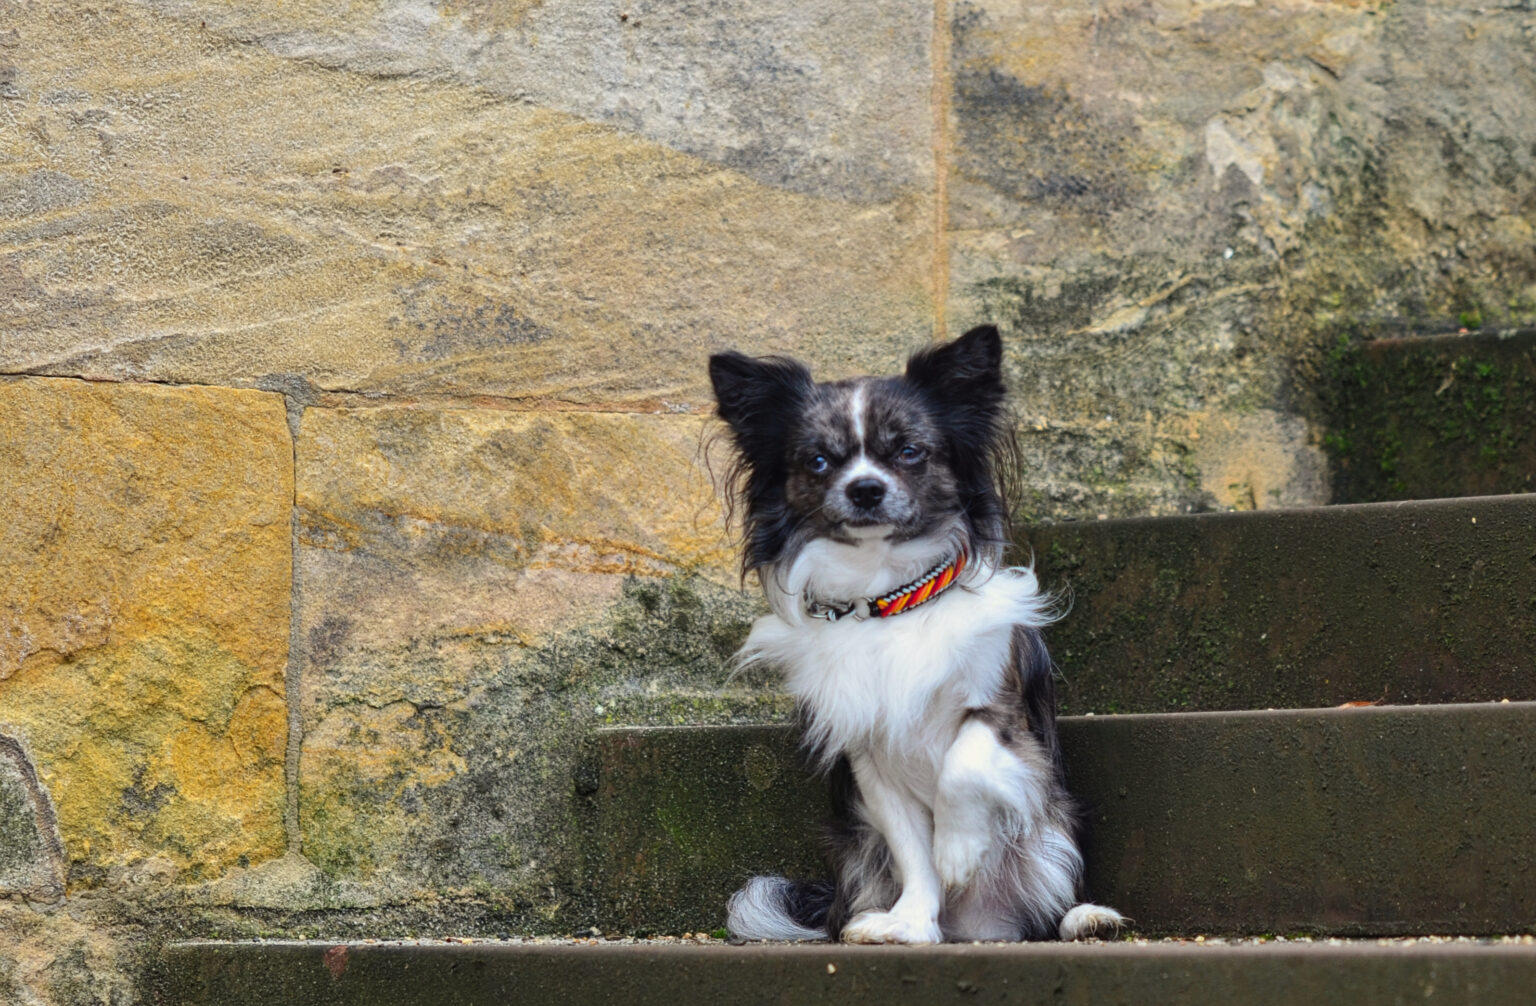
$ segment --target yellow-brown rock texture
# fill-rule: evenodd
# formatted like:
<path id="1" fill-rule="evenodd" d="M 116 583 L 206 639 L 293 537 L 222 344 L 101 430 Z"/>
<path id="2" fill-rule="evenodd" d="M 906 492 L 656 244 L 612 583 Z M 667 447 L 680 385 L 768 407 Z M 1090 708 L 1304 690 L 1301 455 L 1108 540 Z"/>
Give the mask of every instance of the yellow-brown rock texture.
<path id="1" fill-rule="evenodd" d="M 229 867 L 283 854 L 284 773 L 287 724 L 284 690 L 291 577 L 292 450 L 280 397 L 255 391 L 89 383 L 75 379 L 0 379 L 1 554 L 7 571 L 0 587 L 0 731 L 23 743 L 56 809 L 71 889 L 95 886 L 111 871 L 152 857 L 168 860 L 185 879 L 214 876 Z"/>
<path id="2" fill-rule="evenodd" d="M 601 725 L 758 721 L 788 712 L 771 680 L 733 672 L 730 660 L 759 604 L 740 590 L 708 463 L 707 354 L 721 348 L 797 354 L 827 377 L 896 369 L 910 349 L 984 319 L 1002 327 L 1024 454 L 1027 520 L 1294 505 L 1330 498 L 1317 403 L 1322 358 L 1342 337 L 1536 321 L 1536 64 L 1529 7 L 1406 2 L 743 0 L 358 0 L 12 0 L 0 6 L 0 638 L 0 864 L 0 1000 L 128 1003 L 156 933 L 479 932 L 583 927 L 591 893 L 577 823 L 590 808 L 585 741 Z"/>
<path id="3" fill-rule="evenodd" d="M 888 80 L 877 108 L 839 96 L 837 81 L 867 72 L 858 51 L 786 52 L 782 94 L 765 91 L 722 123 L 709 110 L 753 91 L 717 92 L 696 74 L 714 66 L 710 46 L 742 28 L 674 16 L 621 21 L 611 4 L 533 5 L 521 16 L 471 5 L 462 11 L 405 4 L 104 4 L 82 12 L 75 4 L 26 3 L 7 24 L 7 127 L 0 136 L 0 361 L 11 371 L 268 387 L 290 375 L 324 389 L 496 396 L 656 408 L 705 405 L 701 352 L 730 345 L 798 352 L 846 371 L 922 342 L 929 335 L 932 228 L 926 54 L 931 18 L 914 8 L 892 15 L 867 2 L 845 16 L 867 31 Z M 826 44 L 838 18 L 784 15 L 769 26 Z M 546 103 L 529 98 L 578 86 L 594 93 Z M 800 125 L 837 138 L 810 145 Z M 612 75 L 646 75 L 623 91 Z M 734 58 L 750 65 L 771 55 L 754 50 Z"/>
<path id="4" fill-rule="evenodd" d="M 751 607 L 733 595 L 735 557 L 699 457 L 705 426 L 691 416 L 418 408 L 310 409 L 304 415 L 298 445 L 302 753 L 299 782 L 301 835 L 305 854 L 340 880 L 405 883 L 409 890 L 491 884 L 505 895 L 560 849 L 541 847 L 565 784 L 550 769 L 551 751 L 580 724 L 604 722 L 607 690 L 657 692 L 671 666 L 635 653 L 621 676 L 584 653 L 594 624 L 614 649 L 627 584 L 669 576 L 726 606 L 709 618 L 742 621 Z M 689 684 L 721 685 L 726 649 L 706 659 L 675 660 L 687 680 L 668 683 L 667 695 Z M 452 839 L 458 850 L 453 857 L 420 857 L 420 843 Z M 643 633 L 661 636 L 668 630 L 659 620 Z M 684 632 L 703 633 L 710 625 L 703 618 Z"/>

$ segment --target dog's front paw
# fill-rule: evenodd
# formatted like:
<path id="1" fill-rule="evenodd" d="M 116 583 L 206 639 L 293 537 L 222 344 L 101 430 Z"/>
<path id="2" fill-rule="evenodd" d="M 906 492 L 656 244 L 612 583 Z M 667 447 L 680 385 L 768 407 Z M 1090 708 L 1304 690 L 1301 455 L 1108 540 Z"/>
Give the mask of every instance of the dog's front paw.
<path id="1" fill-rule="evenodd" d="M 867 911 L 856 916 L 845 925 L 841 935 L 842 942 L 870 944 L 890 943 L 901 944 L 930 944 L 942 942 L 942 934 L 936 919 L 914 919 L 892 912 Z"/>
<path id="2" fill-rule="evenodd" d="M 940 879 L 946 889 L 952 890 L 963 886 L 971 881 L 978 872 L 991 849 L 991 834 L 987 826 L 968 830 L 941 828 L 935 833 L 933 849 L 933 861 Z"/>

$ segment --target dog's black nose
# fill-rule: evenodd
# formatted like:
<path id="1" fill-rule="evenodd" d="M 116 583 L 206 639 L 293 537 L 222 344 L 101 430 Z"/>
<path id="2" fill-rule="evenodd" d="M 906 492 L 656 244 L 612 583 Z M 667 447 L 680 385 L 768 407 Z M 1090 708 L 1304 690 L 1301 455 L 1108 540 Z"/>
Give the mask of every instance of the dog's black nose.
<path id="1" fill-rule="evenodd" d="M 849 483 L 846 488 L 846 494 L 856 507 L 867 510 L 872 509 L 880 504 L 886 493 L 886 486 L 881 480 L 873 478 L 860 478 Z"/>

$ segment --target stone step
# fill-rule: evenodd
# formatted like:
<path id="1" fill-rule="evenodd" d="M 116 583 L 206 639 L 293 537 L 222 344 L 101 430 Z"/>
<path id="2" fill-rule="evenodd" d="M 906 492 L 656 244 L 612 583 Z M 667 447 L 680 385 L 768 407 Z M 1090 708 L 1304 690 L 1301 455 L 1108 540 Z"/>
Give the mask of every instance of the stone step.
<path id="1" fill-rule="evenodd" d="M 307 942 L 250 944 L 186 943 L 168 947 L 161 1001 L 178 1006 L 428 1006 L 615 1004 L 619 1006 L 683 1006 L 695 1003 L 769 1004 L 864 1003 L 894 1006 L 986 1002 L 1155 1006 L 1239 1002 L 1248 1006 L 1370 1006 L 1430 1001 L 1495 1005 L 1529 1003 L 1536 984 L 1536 946 L 1504 943 L 1312 944 L 1093 944 L 975 945 L 911 948 L 816 945 L 563 945 L 472 943 L 338 944 Z"/>
<path id="2" fill-rule="evenodd" d="M 1328 358 L 1330 429 L 1326 432 L 1335 502 L 1419 499 L 1536 491 L 1536 330 L 1382 339 L 1359 343 L 1341 343 Z"/>
<path id="3" fill-rule="evenodd" d="M 1536 842 L 1536 703 L 1082 717 L 1060 721 L 1070 785 L 1091 812 L 1086 851 L 1091 897 L 1127 913 L 1141 933 L 1390 935 L 1514 933 L 1536 930 Z M 829 807 L 824 788 L 802 769 L 794 734 L 788 727 L 610 729 L 597 735 L 588 771 L 590 879 L 600 929 L 636 933 L 711 930 L 723 924 L 724 899 L 755 872 L 824 877 L 817 839 Z"/>
<path id="4" fill-rule="evenodd" d="M 1046 636 L 1063 676 L 1059 694 L 1063 712 L 1068 714 L 1330 706 L 1353 701 L 1408 703 L 1536 699 L 1536 495 L 1374 504 L 1060 524 L 1031 530 L 1015 560 L 1034 558 L 1044 586 L 1062 593 L 1071 610 Z"/>

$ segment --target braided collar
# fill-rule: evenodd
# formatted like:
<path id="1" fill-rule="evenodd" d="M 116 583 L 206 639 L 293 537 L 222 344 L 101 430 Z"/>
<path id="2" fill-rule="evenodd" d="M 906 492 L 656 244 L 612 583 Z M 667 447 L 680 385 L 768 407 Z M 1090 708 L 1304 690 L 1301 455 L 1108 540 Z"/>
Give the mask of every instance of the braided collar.
<path id="1" fill-rule="evenodd" d="M 857 598 L 844 604 L 836 604 L 807 598 L 805 607 L 808 616 L 834 622 L 850 616 L 860 620 L 868 618 L 887 618 L 913 609 L 934 599 L 953 585 L 967 565 L 968 557 L 962 550 L 953 559 L 936 566 L 917 579 L 878 597 Z"/>

